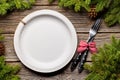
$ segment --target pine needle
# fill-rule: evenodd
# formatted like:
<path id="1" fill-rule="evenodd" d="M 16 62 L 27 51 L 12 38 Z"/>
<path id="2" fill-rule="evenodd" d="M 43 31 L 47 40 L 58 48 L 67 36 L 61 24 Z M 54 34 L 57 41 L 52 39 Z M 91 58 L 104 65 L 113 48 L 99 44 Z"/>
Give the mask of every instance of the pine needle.
<path id="1" fill-rule="evenodd" d="M 89 75 L 87 76 L 85 80 L 119 80 L 120 78 L 119 73 L 120 75 L 120 39 L 117 39 L 114 37 L 111 38 L 111 43 L 108 43 L 104 45 L 104 46 L 100 48 L 98 53 L 92 56 L 92 64 L 88 64 L 86 63 L 84 67 L 86 70 L 90 71 Z"/>

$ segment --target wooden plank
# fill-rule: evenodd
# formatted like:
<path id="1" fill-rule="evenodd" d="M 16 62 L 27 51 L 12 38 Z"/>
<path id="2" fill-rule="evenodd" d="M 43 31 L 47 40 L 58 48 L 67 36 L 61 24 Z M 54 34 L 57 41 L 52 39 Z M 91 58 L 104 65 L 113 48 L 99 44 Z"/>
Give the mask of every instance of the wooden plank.
<path id="1" fill-rule="evenodd" d="M 43 74 L 35 72 L 31 70 L 30 70 L 23 65 L 20 61 L 16 55 L 15 50 L 14 52 L 13 39 L 14 33 L 18 24 L 25 16 L 34 11 L 44 9 L 51 9 L 57 11 L 61 13 L 67 17 L 68 17 L 75 27 L 76 31 L 77 31 L 78 39 L 81 40 L 87 40 L 88 36 L 88 32 L 94 21 L 92 21 L 87 17 L 87 13 L 86 12 L 80 13 L 76 13 L 72 10 L 69 10 L 58 7 L 57 2 L 56 0 L 51 6 L 48 2 L 48 0 L 36 0 L 36 2 L 32 8 L 33 9 L 22 11 L 14 11 L 14 12 L 9 14 L 6 16 L 0 17 L 0 29 L 1 29 L 4 31 L 2 32 L 5 37 L 5 41 L 4 42 L 6 49 L 5 55 L 6 59 L 6 61 L 8 64 L 15 65 L 17 64 L 21 66 L 22 67 L 19 73 L 18 74 L 21 78 L 21 80 L 85 80 L 86 75 L 87 77 L 87 73 L 88 72 L 84 71 L 80 74 L 79 74 L 77 69 L 73 72 L 70 71 L 70 64 L 68 64 L 65 68 L 60 71 L 56 73 L 48 74 Z M 95 38 L 96 44 L 97 42 L 97 47 L 99 47 L 103 45 L 104 43 L 109 42 L 110 42 L 110 37 L 111 35 L 115 35 L 116 37 L 120 39 L 120 25 L 117 25 L 111 28 L 108 28 L 103 21 L 101 28 L 99 32 Z M 91 61 L 91 55 L 90 53 L 86 61 Z"/>
<path id="2" fill-rule="evenodd" d="M 70 74 L 65 74 L 67 73 L 61 74 L 62 76 L 61 75 L 62 80 L 85 80 L 85 78 L 87 75 L 87 74 L 84 70 L 83 72 L 79 74 L 78 72 L 75 74 L 71 72 Z"/>
<path id="3" fill-rule="evenodd" d="M 6 54 L 5 52 L 6 60 L 7 61 L 19 61 L 19 60 L 16 55 L 14 50 L 13 43 L 13 34 L 4 34 L 5 38 L 5 42 L 4 42 L 6 49 Z M 118 33 L 110 33 L 112 34 L 106 33 L 98 33 L 95 38 L 95 43 L 96 41 L 97 47 L 103 46 L 101 45 L 105 44 L 103 43 L 110 42 L 110 36 L 114 35 L 118 38 L 120 39 L 120 34 Z M 78 39 L 81 40 L 87 40 L 88 36 L 88 34 L 87 34 L 81 33 L 83 34 L 78 34 Z M 90 54 L 87 60 L 90 61 L 91 61 L 91 57 L 90 59 L 91 54 Z"/>
<path id="4" fill-rule="evenodd" d="M 0 24 L 0 28 L 2 31 L 2 33 L 7 34 L 14 34 L 15 31 L 18 24 L 19 23 L 6 23 L 8 22 Z M 105 26 L 104 22 L 101 26 L 101 27 L 99 31 L 99 33 L 119 33 L 120 31 L 120 26 L 118 25 L 115 26 L 110 28 L 106 26 Z M 73 24 L 75 28 L 77 33 L 88 33 L 93 23 L 89 24 L 82 24 L 78 23 L 80 24 Z M 87 22 L 86 21 L 86 23 L 87 23 Z"/>
<path id="5" fill-rule="evenodd" d="M 78 73 L 78 65 L 76 68 L 72 73 L 70 68 L 71 64 L 70 63 L 61 75 L 61 79 L 64 80 L 85 80 L 85 78 L 88 74 L 88 73 L 85 69 L 82 73 Z M 92 62 L 88 62 L 86 63 L 90 63 Z"/>
<path id="6" fill-rule="evenodd" d="M 103 21 L 102 22 L 102 23 L 99 31 L 97 32 L 102 33 L 119 33 L 120 31 L 120 25 L 117 25 L 113 27 L 107 27 Z M 88 33 L 90 29 L 94 23 L 95 22 L 92 22 L 89 24 L 88 25 L 86 21 L 86 24 L 74 24 L 75 28 L 77 33 Z"/>
<path id="7" fill-rule="evenodd" d="M 20 62 L 13 62 L 15 63 L 8 62 L 10 63 L 6 63 L 12 65 L 12 66 L 16 65 L 20 65 L 21 67 L 21 69 L 19 73 L 18 74 L 21 78 L 21 80 L 84 80 L 88 73 L 84 70 L 83 72 L 79 74 L 78 71 L 77 67 L 76 70 L 73 72 L 71 72 L 70 68 L 70 64 L 66 65 L 68 66 L 63 69 L 61 69 L 61 70 L 54 73 L 48 74 L 44 74 L 35 72 L 31 70 L 26 67 Z"/>
<path id="8" fill-rule="evenodd" d="M 20 62 L 13 62 L 15 63 L 8 62 L 10 63 L 6 63 L 12 65 L 12 66 L 16 65 L 20 65 L 21 69 L 19 73 L 17 74 L 20 76 L 21 80 L 58 80 L 61 76 L 61 74 L 60 73 L 56 74 L 44 74 L 38 73 L 29 69 L 26 67 Z"/>
<path id="9" fill-rule="evenodd" d="M 10 14 L 10 15 L 2 17 L 0 17 L 0 29 L 4 30 L 3 31 L 3 33 L 8 33 L 6 34 L 10 33 L 14 33 L 17 26 L 20 21 L 27 15 L 32 12 L 36 10 L 43 9 L 47 9 L 45 8 L 52 9 L 58 11 L 63 14 L 67 17 L 68 17 L 75 27 L 77 32 L 77 33 L 81 33 L 85 32 L 87 33 L 92 25 L 94 21 L 92 21 L 87 17 L 87 13 L 75 13 L 74 11 L 70 10 L 66 10 L 62 9 L 57 6 L 34 6 L 33 9 L 24 11 L 15 11 L 15 12 Z M 116 33 L 120 32 L 120 25 L 117 25 L 111 28 L 107 27 L 103 21 L 101 29 L 99 32 L 103 32 L 107 33 L 111 32 L 109 33 L 114 32 L 118 32 Z"/>
<path id="10" fill-rule="evenodd" d="M 16 55 L 14 50 L 13 41 L 13 34 L 11 35 L 12 34 L 8 34 L 4 35 L 5 37 L 4 43 L 5 45 L 5 53 L 6 61 L 19 61 L 19 60 Z"/>

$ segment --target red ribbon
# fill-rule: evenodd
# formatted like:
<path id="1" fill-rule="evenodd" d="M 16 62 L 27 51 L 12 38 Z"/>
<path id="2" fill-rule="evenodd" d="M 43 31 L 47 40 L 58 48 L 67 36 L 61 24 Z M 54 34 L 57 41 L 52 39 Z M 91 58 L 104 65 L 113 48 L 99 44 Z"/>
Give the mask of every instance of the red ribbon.
<path id="1" fill-rule="evenodd" d="M 95 42 L 91 42 L 87 43 L 84 41 L 80 41 L 77 51 L 78 53 L 79 51 L 79 53 L 84 51 L 88 48 L 89 49 L 91 53 L 96 53 L 97 52 L 96 43 Z"/>

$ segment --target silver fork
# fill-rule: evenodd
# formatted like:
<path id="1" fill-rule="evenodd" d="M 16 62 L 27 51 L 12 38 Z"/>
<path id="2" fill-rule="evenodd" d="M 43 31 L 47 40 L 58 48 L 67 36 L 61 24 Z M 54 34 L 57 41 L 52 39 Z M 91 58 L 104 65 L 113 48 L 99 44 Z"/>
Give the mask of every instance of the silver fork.
<path id="1" fill-rule="evenodd" d="M 89 36 L 87 42 L 88 43 L 94 40 L 94 38 L 98 31 L 100 27 L 101 22 L 101 18 L 97 19 L 93 26 L 91 28 L 89 32 Z M 87 57 L 88 55 L 89 49 L 88 48 L 82 53 L 80 63 L 78 69 L 80 74 L 83 70 L 85 68 L 83 67 L 85 62 L 86 62 Z"/>
<path id="2" fill-rule="evenodd" d="M 90 41 L 94 36 L 95 38 L 95 36 L 97 33 L 100 27 L 101 19 L 101 18 L 97 19 L 96 21 L 89 31 L 89 36 L 87 42 L 91 42 Z"/>
<path id="3" fill-rule="evenodd" d="M 102 18 L 96 20 L 96 21 L 91 28 L 89 32 L 89 36 L 87 42 L 88 43 L 94 39 L 95 35 L 96 35 L 100 25 L 101 19 Z M 85 56 L 85 53 L 84 56 L 83 55 L 84 52 L 80 53 L 78 53 L 73 60 L 71 64 L 71 71 L 74 71 L 81 59 L 83 57 Z M 86 55 L 86 56 L 87 56 L 88 55 Z M 86 61 L 86 60 L 85 59 L 85 61 Z M 81 69 L 81 68 L 80 67 L 80 69 Z"/>

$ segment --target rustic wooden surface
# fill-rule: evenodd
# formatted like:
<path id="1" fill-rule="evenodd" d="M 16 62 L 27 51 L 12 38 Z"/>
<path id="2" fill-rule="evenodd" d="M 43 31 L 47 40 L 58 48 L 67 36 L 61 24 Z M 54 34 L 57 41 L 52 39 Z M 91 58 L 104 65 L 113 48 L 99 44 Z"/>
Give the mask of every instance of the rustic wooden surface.
<path id="1" fill-rule="evenodd" d="M 6 56 L 6 62 L 12 65 L 14 65 L 19 64 L 22 68 L 20 72 L 18 74 L 21 78 L 21 80 L 84 80 L 88 73 L 85 71 L 83 71 L 80 75 L 77 70 L 77 69 L 73 72 L 70 71 L 70 64 L 69 64 L 63 69 L 55 73 L 51 74 L 45 74 L 37 73 L 33 71 L 32 71 L 27 68 L 21 63 L 16 55 L 15 50 L 14 52 L 13 39 L 14 33 L 17 26 L 20 21 L 20 20 L 30 13 L 37 10 L 46 9 L 51 9 L 59 12 L 63 14 L 67 17 L 68 17 L 75 27 L 78 37 L 79 40 L 86 40 L 88 36 L 88 32 L 91 26 L 94 21 L 90 20 L 87 16 L 87 14 L 86 12 L 80 13 L 75 13 L 75 12 L 71 10 L 67 10 L 60 8 L 57 6 L 57 2 L 54 2 L 54 3 L 50 5 L 47 0 L 37 0 L 35 4 L 32 9 L 23 11 L 15 11 L 11 13 L 6 16 L 2 17 L 0 17 L 0 30 L 1 28 L 3 32 L 1 33 L 5 36 L 5 40 L 4 42 L 6 49 L 5 58 Z M 97 42 L 97 47 L 103 46 L 102 45 L 106 42 L 110 42 L 110 39 L 111 35 L 115 35 L 118 38 L 120 38 L 120 25 L 117 25 L 111 28 L 108 28 L 102 20 L 102 25 L 100 30 L 96 37 L 95 38 L 96 44 Z M 91 62 L 91 58 L 90 60 L 91 55 L 91 53 L 86 61 Z"/>

